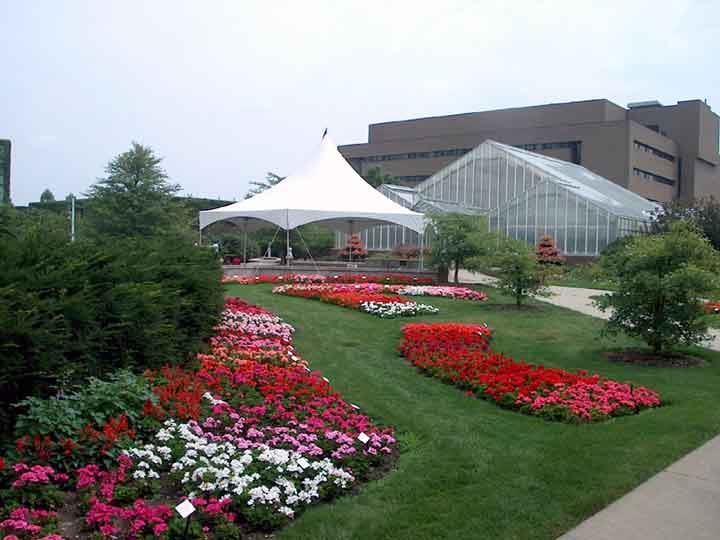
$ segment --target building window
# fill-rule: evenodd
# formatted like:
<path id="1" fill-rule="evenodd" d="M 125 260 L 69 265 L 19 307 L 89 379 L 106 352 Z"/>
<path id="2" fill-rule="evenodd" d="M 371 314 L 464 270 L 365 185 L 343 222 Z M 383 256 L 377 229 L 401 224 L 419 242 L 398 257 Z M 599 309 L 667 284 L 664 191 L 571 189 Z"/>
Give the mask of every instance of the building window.
<path id="1" fill-rule="evenodd" d="M 561 142 L 535 143 L 532 143 L 517 145 L 515 147 L 529 151 L 541 150 L 558 149 L 571 149 L 577 147 L 580 143 L 580 141 L 565 141 Z"/>
<path id="2" fill-rule="evenodd" d="M 636 140 L 634 142 L 634 149 L 639 152 L 640 151 L 653 154 L 657 157 L 664 159 L 671 162 L 675 162 L 675 157 L 668 153 L 646 144 Z"/>
<path id="3" fill-rule="evenodd" d="M 675 185 L 675 181 L 666 177 L 636 168 L 633 169 L 633 175 L 637 176 L 646 180 L 650 180 L 673 186 Z"/>
<path id="4" fill-rule="evenodd" d="M 472 150 L 463 148 L 461 149 L 436 150 L 431 152 L 419 152 L 395 154 L 369 156 L 363 158 L 370 162 L 376 162 L 411 159 L 423 159 L 442 156 L 461 156 Z"/>

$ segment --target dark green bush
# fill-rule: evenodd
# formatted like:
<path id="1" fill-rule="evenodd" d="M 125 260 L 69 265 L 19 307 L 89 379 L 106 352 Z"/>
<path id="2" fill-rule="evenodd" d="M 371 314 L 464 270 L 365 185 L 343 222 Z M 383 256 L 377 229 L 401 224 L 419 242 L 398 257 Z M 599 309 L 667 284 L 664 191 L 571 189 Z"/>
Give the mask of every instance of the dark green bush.
<path id="1" fill-rule="evenodd" d="M 31 229 L 20 234 L 5 234 L 0 243 L 0 258 L 3 262 L 0 278 L 0 426 L 7 430 L 12 421 L 10 404 L 29 396 L 47 396 L 60 381 L 79 382 L 90 376 L 100 377 L 119 368 L 142 369 L 184 362 L 211 334 L 222 307 L 221 267 L 211 250 L 196 247 L 181 238 L 117 238 L 107 242 L 78 242 L 71 244 L 50 233 Z"/>

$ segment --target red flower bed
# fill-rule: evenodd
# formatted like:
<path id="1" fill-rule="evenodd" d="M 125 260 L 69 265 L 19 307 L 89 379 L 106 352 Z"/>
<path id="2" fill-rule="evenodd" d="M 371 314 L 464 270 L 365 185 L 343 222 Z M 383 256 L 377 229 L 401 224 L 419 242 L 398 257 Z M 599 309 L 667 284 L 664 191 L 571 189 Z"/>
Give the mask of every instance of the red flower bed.
<path id="1" fill-rule="evenodd" d="M 243 530 L 271 529 L 283 524 L 310 505 L 351 489 L 358 481 L 367 480 L 371 469 L 386 462 L 396 445 L 393 429 L 376 425 L 358 406 L 346 402 L 320 373 L 311 371 L 292 346 L 292 327 L 268 311 L 235 299 L 229 299 L 208 354 L 198 355 L 198 369 L 166 368 L 144 374 L 153 395 L 144 405 L 141 415 L 129 412 L 95 427 L 87 425 L 74 441 L 42 437 L 19 437 L 16 450 L 9 456 L 0 456 L 0 538 L 27 538 L 33 540 L 63 540 L 53 532 L 62 528 L 56 513 L 71 490 L 79 503 L 76 519 L 86 526 L 82 534 L 123 538 L 178 538 L 184 523 L 165 502 L 189 496 L 198 510 L 193 517 L 204 538 L 239 538 Z M 64 473 L 46 464 L 61 451 L 71 453 L 82 462 Z"/>
<path id="2" fill-rule="evenodd" d="M 407 274 L 399 274 L 390 273 L 381 275 L 347 274 L 341 274 L 329 276 L 325 276 L 317 274 L 296 274 L 274 275 L 246 276 L 224 276 L 222 279 L 223 283 L 248 284 L 254 284 L 269 283 L 273 284 L 292 283 L 368 283 L 401 284 L 428 285 L 433 284 L 433 279 L 428 277 L 419 277 Z"/>
<path id="3" fill-rule="evenodd" d="M 493 401 L 503 406 L 552 420 L 588 422 L 636 413 L 645 408 L 660 406 L 661 402 L 657 393 L 644 387 L 635 387 L 581 371 L 577 373 L 517 361 L 491 349 L 489 342 L 492 333 L 487 326 L 454 324 L 410 324 L 403 328 L 404 336 L 398 350 L 416 366 L 423 371 L 466 390 L 469 394 Z"/>

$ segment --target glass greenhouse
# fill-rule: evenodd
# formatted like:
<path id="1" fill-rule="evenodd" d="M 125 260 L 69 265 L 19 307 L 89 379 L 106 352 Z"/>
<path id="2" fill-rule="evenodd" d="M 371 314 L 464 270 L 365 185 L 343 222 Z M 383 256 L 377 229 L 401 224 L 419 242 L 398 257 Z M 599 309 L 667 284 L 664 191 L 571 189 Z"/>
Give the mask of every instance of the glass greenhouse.
<path id="1" fill-rule="evenodd" d="M 428 215 L 453 212 L 487 215 L 491 229 L 535 245 L 543 235 L 550 235 L 556 240 L 558 248 L 566 255 L 596 256 L 610 243 L 623 236 L 643 231 L 657 205 L 638 195 L 580 166 L 488 140 L 433 175 L 415 188 L 390 185 L 382 185 L 379 191 L 400 204 Z M 391 250 L 401 244 L 418 244 L 418 234 L 395 225 L 384 225 L 362 231 L 362 239 L 368 250 Z M 337 241 L 344 246 L 344 238 L 339 235 Z"/>

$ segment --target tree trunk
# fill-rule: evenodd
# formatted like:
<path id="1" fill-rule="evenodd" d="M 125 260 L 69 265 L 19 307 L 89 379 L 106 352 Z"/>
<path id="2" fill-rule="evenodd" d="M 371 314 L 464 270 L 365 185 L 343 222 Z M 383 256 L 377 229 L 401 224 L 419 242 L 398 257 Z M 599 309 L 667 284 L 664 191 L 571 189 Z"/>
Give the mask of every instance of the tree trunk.
<path id="1" fill-rule="evenodd" d="M 441 283 L 447 283 L 449 280 L 449 270 L 448 266 L 444 265 L 440 265 L 438 268 L 438 281 Z"/>
<path id="2" fill-rule="evenodd" d="M 454 280 L 455 284 L 458 284 L 459 282 L 459 268 L 460 264 L 458 263 L 461 261 L 456 260 L 454 264 L 455 264 L 454 273 Z"/>

